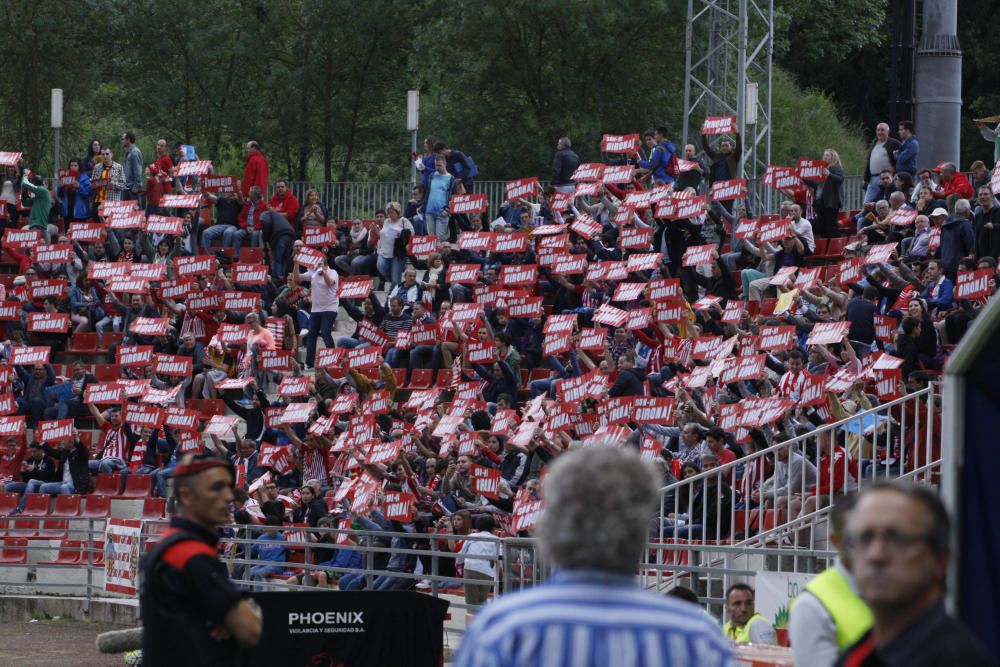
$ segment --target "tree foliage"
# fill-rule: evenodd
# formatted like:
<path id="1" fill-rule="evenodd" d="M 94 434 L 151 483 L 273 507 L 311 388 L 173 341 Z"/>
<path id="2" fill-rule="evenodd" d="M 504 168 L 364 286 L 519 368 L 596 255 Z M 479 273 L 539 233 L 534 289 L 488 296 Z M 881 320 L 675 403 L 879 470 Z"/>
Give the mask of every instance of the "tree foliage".
<path id="1" fill-rule="evenodd" d="M 570 136 L 584 160 L 598 159 L 601 133 L 634 132 L 663 124 L 679 137 L 682 119 L 685 3 L 597 2 L 590 0 L 487 0 L 477 3 L 376 0 L 173 0 L 167 3 L 129 0 L 14 0 L 0 4 L 0 30 L 10 65 L 0 71 L 0 149 L 25 151 L 34 166 L 50 171 L 49 88 L 63 87 L 66 101 L 63 162 L 97 136 L 117 148 L 120 133 L 130 129 L 138 135 L 140 149 L 150 157 L 156 138 L 192 143 L 224 173 L 237 173 L 245 140 L 256 139 L 265 146 L 275 174 L 305 180 L 399 179 L 408 174 L 409 133 L 404 130 L 406 89 L 421 90 L 421 136 L 435 135 L 473 155 L 484 178 L 503 179 L 546 174 L 557 137 Z M 789 162 L 802 155 L 819 155 L 827 145 L 839 148 L 850 171 L 860 171 L 861 131 L 886 109 L 885 0 L 777 0 L 776 62 L 790 74 L 775 74 L 772 163 Z M 966 51 L 966 81 L 984 92 L 998 62 L 993 51 Z M 988 23 L 975 23 L 965 5 L 984 6 L 988 0 L 968 0 L 961 9 L 972 40 L 988 43 Z M 971 100 L 977 113 L 997 113 L 1000 102 L 990 89 Z"/>

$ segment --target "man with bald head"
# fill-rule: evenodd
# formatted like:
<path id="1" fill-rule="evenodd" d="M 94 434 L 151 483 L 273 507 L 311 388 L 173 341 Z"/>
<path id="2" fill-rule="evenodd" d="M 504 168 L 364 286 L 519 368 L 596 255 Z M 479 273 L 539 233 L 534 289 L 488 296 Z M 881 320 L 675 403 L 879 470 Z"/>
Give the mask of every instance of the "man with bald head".
<path id="1" fill-rule="evenodd" d="M 867 186 L 865 197 L 865 202 L 874 202 L 880 199 L 879 190 L 881 184 L 879 176 L 883 171 L 895 172 L 896 166 L 895 151 L 899 149 L 900 145 L 899 141 L 889 136 L 890 129 L 888 123 L 882 122 L 875 127 L 876 138 L 869 150 L 868 158 L 865 164 L 864 179 Z"/>

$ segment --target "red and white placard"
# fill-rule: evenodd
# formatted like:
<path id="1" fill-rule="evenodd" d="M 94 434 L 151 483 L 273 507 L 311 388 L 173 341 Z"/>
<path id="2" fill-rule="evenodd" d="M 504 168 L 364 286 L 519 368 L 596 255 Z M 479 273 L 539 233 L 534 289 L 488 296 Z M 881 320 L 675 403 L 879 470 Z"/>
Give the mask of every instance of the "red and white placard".
<path id="1" fill-rule="evenodd" d="M 826 163 L 821 160 L 816 160 L 805 158 L 799 158 L 797 165 L 797 173 L 800 179 L 821 182 L 826 180 L 826 171 L 827 167 Z"/>
<path id="2" fill-rule="evenodd" d="M 512 202 L 516 200 L 528 197 L 537 196 L 539 192 L 539 182 L 537 177 L 529 177 L 506 182 L 504 186 L 504 196 L 507 201 Z"/>
<path id="3" fill-rule="evenodd" d="M 736 118 L 733 116 L 709 116 L 704 119 L 700 134 L 707 135 L 730 134 L 737 132 Z"/>
<path id="4" fill-rule="evenodd" d="M 212 168 L 212 162 L 209 160 L 185 160 L 176 166 L 176 175 L 181 177 L 186 176 L 203 176 L 209 173 Z M 171 207 L 171 204 L 160 204 L 163 206 Z"/>
<path id="5" fill-rule="evenodd" d="M 103 237 L 105 232 L 105 225 L 95 222 L 71 222 L 69 229 L 69 238 L 80 243 L 100 241 Z"/>
<path id="6" fill-rule="evenodd" d="M 50 346 L 26 346 L 22 347 L 11 347 L 9 363 L 13 366 L 22 365 L 47 364 L 50 356 L 51 350 Z"/>
<path id="7" fill-rule="evenodd" d="M 108 383 L 92 383 L 87 386 L 84 393 L 84 402 L 97 405 L 104 404 L 121 404 L 125 398 L 124 389 L 118 382 L 110 382 Z"/>
<path id="8" fill-rule="evenodd" d="M 128 366 L 143 365 L 152 363 L 153 357 L 153 346 L 121 346 L 116 349 L 116 363 L 119 365 Z"/>
<path id="9" fill-rule="evenodd" d="M 164 422 L 164 413 L 163 409 L 144 403 L 138 403 L 126 402 L 123 411 L 123 420 L 133 428 L 140 427 L 159 428 Z"/>
<path id="10" fill-rule="evenodd" d="M 991 295 L 993 290 L 994 284 L 993 280 L 994 272 L 990 269 L 983 269 L 979 270 L 958 272 L 954 298 L 968 300 L 985 298 Z"/>
<path id="11" fill-rule="evenodd" d="M 169 320 L 166 318 L 156 318 L 138 317 L 132 323 L 130 327 L 130 332 L 138 335 L 153 336 L 160 336 L 165 335 L 169 327 Z"/>
<path id="12" fill-rule="evenodd" d="M 168 375 L 180 377 L 186 377 L 192 374 L 193 362 L 191 357 L 180 355 L 156 354 L 154 358 L 154 372 L 164 375 Z"/>
<path id="13" fill-rule="evenodd" d="M 603 304 L 594 312 L 593 321 L 596 323 L 606 324 L 613 327 L 621 327 L 625 322 L 628 316 L 627 311 L 616 308 L 607 304 Z"/>
<path id="14" fill-rule="evenodd" d="M 144 225 L 144 230 L 150 234 L 157 234 L 174 236 L 178 236 L 182 234 L 184 222 L 184 218 L 151 214 L 147 218 Z"/>
<path id="15" fill-rule="evenodd" d="M 865 258 L 865 264 L 870 265 L 888 263 L 897 248 L 897 243 L 889 243 L 870 246 Z"/>
<path id="16" fill-rule="evenodd" d="M 605 165 L 598 163 L 581 163 L 571 176 L 571 180 L 578 183 L 587 182 L 598 182 L 602 180 Z"/>
<path id="17" fill-rule="evenodd" d="M 786 350 L 790 349 L 794 346 L 796 330 L 794 325 L 781 325 L 779 326 L 765 326 L 760 328 L 760 337 L 758 345 L 758 349 L 767 351 L 778 350 Z"/>
<path id="18" fill-rule="evenodd" d="M 711 198 L 715 201 L 721 201 L 741 199 L 746 198 L 747 194 L 747 184 L 745 179 L 729 179 L 716 181 L 712 184 L 711 191 Z"/>
<path id="19" fill-rule="evenodd" d="M 602 138 L 601 151 L 607 153 L 633 154 L 638 151 L 640 143 L 640 138 L 639 134 L 616 135 L 614 134 L 604 134 Z"/>
<path id="20" fill-rule="evenodd" d="M 73 254 L 73 248 L 71 244 L 52 244 L 46 245 L 40 244 L 33 248 L 32 253 L 36 262 L 44 264 L 64 264 L 70 261 Z"/>
<path id="21" fill-rule="evenodd" d="M 914 223 L 916 218 L 919 214 L 919 212 L 915 210 L 906 208 L 901 208 L 891 212 L 887 217 L 885 221 L 894 226 L 908 226 Z"/>
<path id="22" fill-rule="evenodd" d="M 201 195 L 197 194 L 169 194 L 163 196 L 160 201 L 160 208 L 200 208 Z"/>
<path id="23" fill-rule="evenodd" d="M 452 196 L 449 202 L 450 212 L 457 215 L 459 214 L 486 213 L 488 205 L 486 194 L 460 194 Z"/>
<path id="24" fill-rule="evenodd" d="M 70 324 L 70 315 L 66 313 L 33 312 L 28 314 L 28 332 L 51 333 L 65 333 L 69 330 Z"/>
<path id="25" fill-rule="evenodd" d="M 686 267 L 710 264 L 714 261 L 714 254 L 717 247 L 713 244 L 704 244 L 706 245 L 690 246 L 685 250 L 682 263 Z"/>
<path id="26" fill-rule="evenodd" d="M 807 345 L 831 345 L 842 341 L 850 328 L 850 322 L 828 322 L 815 324 L 807 340 Z"/>
<path id="27" fill-rule="evenodd" d="M 213 415 L 206 424 L 203 433 L 208 435 L 225 436 L 229 435 L 238 421 L 238 417 L 219 415 Z"/>
<path id="28" fill-rule="evenodd" d="M 35 432 L 35 440 L 45 443 L 58 443 L 73 439 L 74 419 L 62 419 L 64 420 L 44 421 L 40 421 Z"/>
<path id="29" fill-rule="evenodd" d="M 607 166 L 604 170 L 602 177 L 602 183 L 607 184 L 624 184 L 632 181 L 634 174 L 634 165 L 617 165 L 615 166 Z"/>
<path id="30" fill-rule="evenodd" d="M 309 395 L 312 383 L 308 376 L 286 376 L 281 379 L 278 391 L 279 396 L 292 397 L 306 396 Z"/>
<path id="31" fill-rule="evenodd" d="M 206 175 L 201 181 L 202 191 L 213 193 L 235 193 L 237 190 L 237 180 L 235 176 Z"/>
<path id="32" fill-rule="evenodd" d="M 480 276 L 481 268 L 479 264 L 450 264 L 446 274 L 446 280 L 448 283 L 467 284 L 478 282 Z"/>
<path id="33" fill-rule="evenodd" d="M 268 266 L 261 264 L 254 264 L 238 263 L 233 265 L 232 276 L 233 282 L 240 285 L 263 285 L 268 282 L 270 270 Z"/>
<path id="34" fill-rule="evenodd" d="M 217 259 L 214 255 L 197 255 L 193 256 L 181 256 L 174 259 L 175 274 L 178 278 L 183 277 L 202 275 L 213 276 L 216 272 L 218 264 Z"/>

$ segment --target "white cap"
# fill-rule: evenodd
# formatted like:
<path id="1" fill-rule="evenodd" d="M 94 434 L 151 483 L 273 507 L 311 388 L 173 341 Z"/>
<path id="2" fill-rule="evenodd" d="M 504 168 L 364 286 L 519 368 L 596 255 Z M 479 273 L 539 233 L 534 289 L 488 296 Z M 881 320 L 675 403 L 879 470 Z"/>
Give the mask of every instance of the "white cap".
<path id="1" fill-rule="evenodd" d="M 930 217 L 945 216 L 949 215 L 946 209 L 938 207 L 930 215 Z"/>

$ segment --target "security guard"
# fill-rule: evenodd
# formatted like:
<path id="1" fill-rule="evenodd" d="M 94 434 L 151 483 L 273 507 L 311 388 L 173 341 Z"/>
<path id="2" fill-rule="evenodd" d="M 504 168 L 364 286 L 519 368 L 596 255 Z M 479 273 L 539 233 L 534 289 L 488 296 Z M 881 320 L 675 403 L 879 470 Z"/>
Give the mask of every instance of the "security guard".
<path id="1" fill-rule="evenodd" d="M 259 606 L 233 586 L 229 579 L 226 566 L 216 557 L 217 527 L 228 523 L 233 495 L 234 474 L 230 461 L 210 455 L 186 455 L 173 471 L 174 492 L 179 514 L 170 520 L 170 528 L 145 560 L 140 585 L 140 606 L 143 623 L 143 659 L 146 666 L 184 667 L 230 665 L 235 662 L 238 646 L 254 646 L 260 638 L 262 622 Z"/>
<path id="2" fill-rule="evenodd" d="M 847 518 L 857 499 L 857 494 L 841 496 L 834 502 L 830 515 L 830 541 L 837 549 L 840 557 L 835 564 L 814 578 L 792 604 L 789 622 L 789 636 L 797 664 L 807 664 L 819 667 L 828 667 L 835 664 L 840 654 L 859 640 L 873 625 L 873 615 L 867 604 L 859 597 L 854 579 L 846 565 L 847 558 L 842 539 Z"/>
<path id="3" fill-rule="evenodd" d="M 724 625 L 724 634 L 726 638 L 735 643 L 747 643 L 777 645 L 776 634 L 771 623 L 754 610 L 754 590 L 749 585 L 742 583 L 737 583 L 730 586 L 725 595 L 727 613 L 730 619 Z"/>

